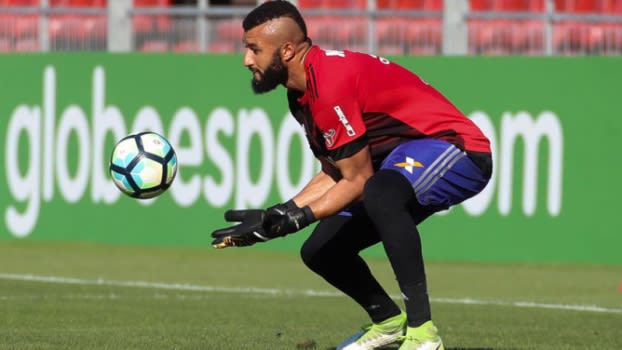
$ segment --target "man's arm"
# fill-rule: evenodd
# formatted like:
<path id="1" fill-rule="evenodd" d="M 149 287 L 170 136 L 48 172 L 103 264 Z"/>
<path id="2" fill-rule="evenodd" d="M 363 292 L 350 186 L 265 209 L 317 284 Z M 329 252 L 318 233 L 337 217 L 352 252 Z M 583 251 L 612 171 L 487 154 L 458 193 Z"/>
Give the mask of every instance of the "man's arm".
<path id="1" fill-rule="evenodd" d="M 301 192 L 292 198 L 295 204 L 299 207 L 303 207 L 315 201 L 325 194 L 328 190 L 336 184 L 342 177 L 338 169 L 324 158 L 319 158 L 322 168 L 301 191 Z"/>
<path id="2" fill-rule="evenodd" d="M 362 198 L 363 190 L 365 183 L 373 174 L 373 170 L 370 151 L 368 147 L 364 147 L 353 155 L 336 162 L 336 167 L 339 171 L 341 176 L 335 184 L 327 188 L 322 195 L 307 203 L 299 203 L 295 200 L 298 205 L 308 205 L 317 220 L 337 213 L 350 204 Z"/>
<path id="3" fill-rule="evenodd" d="M 230 211 L 225 216 L 226 221 L 239 221 L 240 224 L 227 228 L 215 231 L 211 234 L 214 239 L 212 243 L 215 248 L 223 248 L 231 246 L 245 246 L 268 240 L 298 231 L 317 220 L 337 213 L 354 201 L 359 200 L 362 196 L 365 183 L 373 173 L 370 151 L 368 147 L 364 147 L 352 156 L 337 161 L 334 170 L 338 170 L 339 174 L 324 167 L 294 199 L 295 207 L 288 210 L 278 210 L 273 207 L 266 210 L 252 210 Z"/>

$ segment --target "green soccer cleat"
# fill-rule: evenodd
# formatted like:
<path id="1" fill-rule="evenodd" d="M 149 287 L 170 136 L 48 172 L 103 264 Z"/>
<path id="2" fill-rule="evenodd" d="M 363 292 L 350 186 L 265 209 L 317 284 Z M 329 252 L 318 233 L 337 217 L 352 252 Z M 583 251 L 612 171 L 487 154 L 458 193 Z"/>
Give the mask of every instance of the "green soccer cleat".
<path id="1" fill-rule="evenodd" d="M 398 315 L 376 324 L 372 324 L 365 326 L 352 336 L 347 339 L 338 346 L 335 350 L 372 350 L 396 342 L 404 336 L 407 320 L 406 313 L 402 312 Z"/>
<path id="2" fill-rule="evenodd" d="M 399 349 L 400 350 L 445 350 L 444 346 L 440 337 L 437 329 L 431 321 L 428 321 L 418 327 L 413 328 L 411 327 L 407 327 L 406 335 L 400 338 L 403 342 Z"/>

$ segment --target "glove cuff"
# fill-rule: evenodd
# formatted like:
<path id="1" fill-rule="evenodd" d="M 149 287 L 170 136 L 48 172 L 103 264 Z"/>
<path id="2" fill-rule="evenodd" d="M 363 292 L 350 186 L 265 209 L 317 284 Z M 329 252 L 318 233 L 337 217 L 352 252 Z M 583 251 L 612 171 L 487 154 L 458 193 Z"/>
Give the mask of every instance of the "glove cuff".
<path id="1" fill-rule="evenodd" d="M 289 211 L 295 209 L 299 209 L 299 208 L 293 200 L 294 199 L 290 199 L 282 204 L 282 208 L 283 208 L 287 211 Z"/>
<path id="2" fill-rule="evenodd" d="M 305 225 L 303 226 L 307 226 L 316 221 L 315 215 L 313 213 L 310 207 L 308 205 L 301 208 L 301 209 L 304 215 L 305 221 Z"/>
<path id="3" fill-rule="evenodd" d="M 284 214 L 292 210 L 296 209 L 300 209 L 295 203 L 292 198 L 289 200 L 283 203 L 279 203 L 272 206 L 266 209 L 267 212 L 271 211 L 275 211 L 279 213 Z"/>

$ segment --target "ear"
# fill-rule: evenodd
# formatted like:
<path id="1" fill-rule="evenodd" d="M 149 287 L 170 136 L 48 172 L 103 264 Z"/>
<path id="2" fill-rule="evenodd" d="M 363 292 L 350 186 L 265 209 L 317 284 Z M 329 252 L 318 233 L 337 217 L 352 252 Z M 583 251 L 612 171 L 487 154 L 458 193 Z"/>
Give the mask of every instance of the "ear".
<path id="1" fill-rule="evenodd" d="M 295 46 L 290 42 L 285 42 L 280 49 L 281 57 L 283 61 L 287 62 L 291 60 L 295 57 Z"/>

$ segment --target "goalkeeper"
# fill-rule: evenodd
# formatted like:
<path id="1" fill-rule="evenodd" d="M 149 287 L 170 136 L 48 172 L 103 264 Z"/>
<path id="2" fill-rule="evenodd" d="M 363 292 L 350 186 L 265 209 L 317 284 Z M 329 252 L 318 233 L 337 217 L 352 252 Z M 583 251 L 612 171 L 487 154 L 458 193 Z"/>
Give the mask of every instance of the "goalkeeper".
<path id="1" fill-rule="evenodd" d="M 401 350 L 434 350 L 445 349 L 432 321 L 418 224 L 434 213 L 461 202 L 482 191 L 491 176 L 492 164 L 489 142 L 480 129 L 439 92 L 415 74 L 396 64 L 372 55 L 347 51 L 324 50 L 314 45 L 307 36 L 306 24 L 295 6 L 285 1 L 270 1 L 260 5 L 249 13 L 243 21 L 245 51 L 243 64 L 253 73 L 252 86 L 255 93 L 265 93 L 282 84 L 286 89 L 290 111 L 305 130 L 310 147 L 322 165 L 321 171 L 291 200 L 263 210 L 229 210 L 224 219 L 239 224 L 212 232 L 215 248 L 246 246 L 294 233 L 317 221 L 317 225 L 302 247 L 301 256 L 307 266 L 360 305 L 368 314 L 372 322 L 344 342 L 339 348 L 349 350 L 375 349 L 394 342 L 401 342 Z M 398 282 L 404 300 L 405 312 L 392 300 L 371 273 L 358 252 L 377 243 L 382 243 Z"/>

